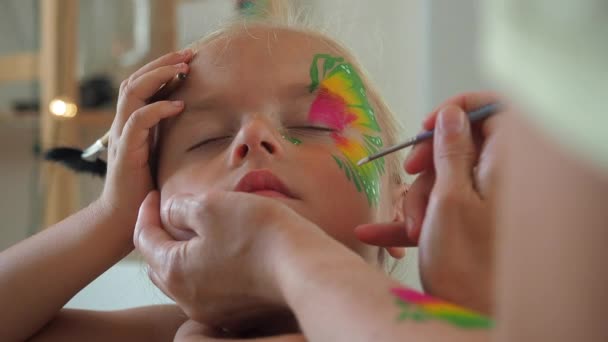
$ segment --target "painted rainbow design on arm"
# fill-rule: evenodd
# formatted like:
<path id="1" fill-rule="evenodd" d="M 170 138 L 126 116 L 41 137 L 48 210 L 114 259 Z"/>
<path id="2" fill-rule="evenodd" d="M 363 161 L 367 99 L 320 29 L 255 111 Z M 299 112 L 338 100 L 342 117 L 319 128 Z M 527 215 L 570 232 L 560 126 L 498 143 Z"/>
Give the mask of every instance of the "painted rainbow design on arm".
<path id="1" fill-rule="evenodd" d="M 380 178 L 385 171 L 383 158 L 362 166 L 356 166 L 357 161 L 364 157 L 377 152 L 383 145 L 380 128 L 373 109 L 368 100 L 363 82 L 353 66 L 341 57 L 336 57 L 326 54 L 316 54 L 313 59 L 310 70 L 311 83 L 309 87 L 310 92 L 318 91 L 317 96 L 311 105 L 308 118 L 310 122 L 325 125 L 335 130 L 332 137 L 342 156 L 333 155 L 334 160 L 345 173 L 348 180 L 352 181 L 359 192 L 364 191 L 370 206 L 378 204 L 380 193 Z M 322 67 L 318 68 L 321 61 Z"/>
<path id="2" fill-rule="evenodd" d="M 400 320 L 411 319 L 418 321 L 437 320 L 441 320 L 452 324 L 459 327 L 473 329 L 490 329 L 493 325 L 493 321 L 490 319 L 472 311 L 407 288 L 399 287 L 390 290 L 398 299 L 398 304 L 402 307 L 403 311 L 399 317 Z"/>

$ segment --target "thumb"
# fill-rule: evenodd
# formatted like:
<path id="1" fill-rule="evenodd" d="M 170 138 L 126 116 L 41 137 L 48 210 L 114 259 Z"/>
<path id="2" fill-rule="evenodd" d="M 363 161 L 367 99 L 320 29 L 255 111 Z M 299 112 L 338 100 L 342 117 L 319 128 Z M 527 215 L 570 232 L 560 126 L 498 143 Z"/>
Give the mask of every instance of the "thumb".
<path id="1" fill-rule="evenodd" d="M 436 186 L 444 190 L 451 188 L 459 189 L 472 187 L 472 175 L 476 157 L 474 144 L 469 121 L 463 110 L 456 106 L 447 106 L 439 113 L 434 140 L 434 162 L 436 170 Z"/>
<path id="2" fill-rule="evenodd" d="M 166 256 L 170 254 L 170 249 L 175 246 L 178 242 L 174 241 L 171 237 L 162 227 L 160 217 L 160 197 L 158 191 L 152 191 L 146 197 L 140 208 L 137 221 L 135 228 L 133 241 L 135 246 L 146 260 L 152 269 L 158 270 L 162 268 L 166 261 Z"/>

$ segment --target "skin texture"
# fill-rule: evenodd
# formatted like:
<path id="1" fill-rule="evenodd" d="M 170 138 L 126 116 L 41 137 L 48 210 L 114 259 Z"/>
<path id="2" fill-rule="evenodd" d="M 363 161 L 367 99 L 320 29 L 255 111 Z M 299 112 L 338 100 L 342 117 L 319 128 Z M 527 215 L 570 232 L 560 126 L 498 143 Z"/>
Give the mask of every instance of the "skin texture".
<path id="1" fill-rule="evenodd" d="M 417 341 L 449 340 L 484 341 L 488 339 L 488 330 L 460 328 L 444 321 L 432 320 L 422 323 L 416 320 L 396 321 L 401 309 L 395 305 L 395 297 L 390 291 L 399 284 L 371 265 L 303 218 L 298 220 L 293 210 L 276 200 L 248 194 L 215 192 L 204 196 L 187 196 L 175 197 L 163 207 L 163 216 L 176 225 L 190 229 L 197 235 L 186 242 L 173 239 L 161 225 L 158 195 L 151 193 L 142 206 L 134 239 L 137 247 L 151 266 L 154 282 L 174 298 L 191 298 L 195 300 L 186 311 L 195 318 L 213 322 L 215 313 L 230 312 L 233 307 L 221 303 L 215 294 L 207 292 L 208 288 L 215 288 L 222 282 L 222 278 L 209 276 L 214 272 L 213 265 L 205 266 L 205 258 L 215 257 L 224 260 L 232 275 L 240 280 L 225 286 L 225 291 L 236 293 L 241 289 L 250 295 L 284 304 L 294 312 L 305 336 L 311 340 L 330 341 L 408 340 Z M 469 122 L 465 121 L 459 133 L 441 128 L 461 119 L 444 111 L 439 117 L 438 135 L 441 139 L 467 136 Z M 446 172 L 445 167 L 463 165 L 458 163 L 438 163 L 439 172 Z M 205 304 L 216 304 L 217 311 L 210 314 Z M 225 217 L 236 205 L 238 214 Z M 206 243 L 207 238 L 218 239 L 219 243 Z M 230 239 L 217 238 L 227 231 Z M 319 309 L 319 303 L 323 303 L 323 310 Z M 255 262 L 247 260 L 255 256 Z M 275 297 L 266 297 L 270 292 Z"/>
<path id="2" fill-rule="evenodd" d="M 136 209 L 152 185 L 148 169 L 149 143 L 153 128 L 160 120 L 180 114 L 187 104 L 164 101 L 146 105 L 145 100 L 178 72 L 190 73 L 191 53 L 166 55 L 144 66 L 121 85 L 118 113 L 112 128 L 108 176 L 101 198 L 75 215 L 3 252 L 0 258 L 0 301 L 9 309 L 1 311 L 0 340 L 98 340 L 160 341 L 169 339 L 188 318 L 178 307 L 146 308 L 108 312 L 62 309 L 63 305 L 81 289 L 131 251 Z M 301 203 L 289 200 L 260 198 L 260 206 L 275 205 L 269 210 L 305 218 L 292 226 L 268 226 L 271 233 L 282 227 L 290 234 L 262 234 L 266 237 L 280 237 L 282 242 L 272 244 L 273 248 L 254 247 L 253 251 L 270 251 L 283 259 L 265 256 L 265 260 L 286 262 L 268 264 L 275 268 L 277 272 L 257 272 L 263 276 L 281 274 L 280 278 L 268 278 L 280 291 L 279 303 L 292 308 L 301 321 L 304 331 L 314 340 L 389 340 L 395 336 L 406 336 L 412 340 L 443 340 L 446 336 L 471 340 L 469 334 L 441 324 L 393 324 L 399 312 L 389 291 L 396 283 L 368 262 L 375 261 L 377 248 L 364 245 L 352 236 L 352 227 L 363 222 L 385 221 L 402 214 L 393 212 L 392 188 L 382 188 L 383 202 L 375 209 L 371 210 L 364 195 L 356 190 L 331 158 L 336 149 L 329 137 L 302 133 L 302 145 L 296 146 L 280 138 L 284 150 L 280 156 L 269 156 L 281 167 L 271 170 L 278 175 L 288 174 L 283 182 L 302 194 Z M 224 116 L 240 128 L 231 141 L 249 141 L 257 136 L 258 141 L 281 136 L 281 128 L 291 127 L 274 108 L 291 109 L 307 117 L 308 73 L 290 65 L 253 62 L 268 57 L 268 45 L 263 48 L 239 51 L 243 58 L 207 60 L 213 68 L 200 75 L 199 88 L 184 86 L 182 95 L 189 91 L 196 98 L 211 96 L 234 96 L 235 86 L 221 76 L 239 70 L 231 76 L 253 91 L 240 93 L 239 100 L 230 103 Z M 234 185 L 229 182 L 238 179 L 234 168 L 255 166 L 267 159 L 244 160 L 238 149 L 229 149 L 237 153 L 224 153 L 218 159 L 204 160 L 208 168 L 201 166 L 204 155 L 197 155 L 200 159 L 184 157 L 184 150 L 174 156 L 174 162 L 161 160 L 159 182 L 163 182 L 164 202 L 181 191 L 218 194 Z M 292 49 L 280 50 L 306 71 L 315 52 L 310 48 L 308 56 L 297 47 L 310 47 L 316 41 L 307 37 L 297 41 L 301 43 Z M 201 227 L 168 227 L 172 237 L 188 239 Z M 183 144 L 189 138 L 195 143 L 204 129 L 234 127 L 203 125 L 195 132 L 178 137 Z M 242 209 L 241 219 L 247 219 L 256 213 L 247 201 L 241 201 Z M 160 222 L 160 197 L 146 213 Z M 235 201 L 214 201 L 229 216 L 233 211 Z M 162 139 L 168 139 L 179 122 L 175 120 L 163 127 Z M 307 168 L 291 166 L 292 157 L 328 163 L 305 163 Z M 224 80 L 215 86 L 220 93 L 207 93 L 208 80 Z M 283 107 L 280 92 L 287 92 L 291 93 L 289 104 Z M 214 246 L 219 256 L 231 251 L 218 244 Z M 179 181 L 178 173 L 195 184 L 189 187 Z M 250 68 L 260 68 L 265 72 L 249 77 Z M 181 275 L 158 269 L 156 275 Z M 255 234 L 243 235 L 245 242 L 255 240 Z M 257 154 L 274 145 L 262 144 Z M 277 87 L 297 81 L 297 87 Z M 326 303 L 327 310 L 320 310 L 316 303 Z M 180 201 L 175 201 L 171 208 L 181 208 Z M 321 176 L 310 181 L 312 171 Z M 319 52 L 330 52 L 326 43 Z M 162 248 L 155 248 L 157 255 L 163 256 Z M 286 152 L 304 148 L 299 154 Z M 330 216 L 325 208 L 336 208 Z M 249 69 L 237 69 L 248 62 Z M 485 334 L 475 334 L 475 338 L 484 338 Z M 298 92 L 303 83 L 304 96 Z M 206 336 L 189 336 L 205 340 Z M 279 39 L 282 44 L 293 40 Z M 176 143 L 166 148 L 179 148 Z M 243 230 L 248 225 L 235 225 Z M 209 182 L 220 177 L 223 181 Z M 279 49 L 271 48 L 273 55 Z"/>
<path id="3" fill-rule="evenodd" d="M 497 131 L 507 113 L 502 113 L 473 126 L 462 133 L 455 133 L 416 145 L 404 163 L 404 168 L 408 173 L 419 175 L 409 188 L 403 203 L 403 222 L 368 224 L 357 227 L 356 234 L 362 241 L 380 246 L 418 246 L 421 280 L 426 292 L 466 307 L 488 314 L 493 313 L 493 299 L 495 215 L 498 169 L 501 142 Z M 493 93 L 467 93 L 448 99 L 427 117 L 423 124 L 425 130 L 436 128 L 441 124 L 436 120 L 440 112 L 452 117 L 462 117 L 464 113 L 478 108 L 486 104 L 500 101 Z"/>
<path id="4" fill-rule="evenodd" d="M 148 164 L 150 130 L 162 119 L 180 113 L 184 105 L 161 101 L 146 106 L 146 100 L 179 72 L 188 72 L 188 63 L 192 57 L 191 50 L 180 53 L 170 53 L 155 60 L 142 67 L 121 84 L 116 117 L 112 125 L 108 155 L 108 172 L 103 193 L 96 201 L 77 213 L 8 249 L 0 253 L 0 300 L 9 310 L 0 311 L 0 340 L 13 341 L 26 340 L 35 335 L 38 340 L 86 340 L 103 339 L 108 326 L 115 327 L 107 339 L 145 340 L 166 340 L 186 318 L 179 309 L 166 310 L 149 307 L 144 315 L 131 315 L 129 310 L 110 312 L 75 311 L 62 308 L 76 293 L 133 250 L 132 236 L 138 209 L 146 194 L 153 186 Z M 156 326 L 154 337 L 149 335 L 150 326 Z M 94 326 L 99 326 L 101 330 L 89 329 Z M 167 322 L 158 326 L 158 321 Z M 71 327 L 66 330 L 58 327 Z"/>
<path id="5" fill-rule="evenodd" d="M 293 31 L 274 30 L 272 34 L 265 28 L 254 28 L 245 33 L 231 37 L 228 46 L 226 38 L 211 42 L 199 52 L 190 64 L 191 70 L 187 83 L 171 97 L 185 101 L 185 110 L 180 116 L 162 125 L 159 155 L 158 182 L 161 192 L 161 205 L 174 194 L 202 194 L 217 190 L 231 191 L 248 171 L 267 168 L 280 179 L 297 199 L 278 199 L 283 203 L 371 262 L 377 259 L 377 248 L 363 244 L 354 237 L 351 229 L 359 224 L 393 219 L 392 195 L 387 176 L 378 179 L 378 205 L 371 207 L 365 194 L 358 191 L 346 177 L 332 156 L 342 154 L 331 132 L 306 127 L 334 128 L 322 123 L 311 123 L 307 112 L 319 93 L 309 91 L 310 80 L 309 71 L 311 63 L 317 52 L 329 53 L 327 45 L 321 41 Z M 339 132 L 356 141 L 363 141 L 363 131 L 357 127 L 347 127 Z M 221 138 L 189 151 L 188 149 L 200 142 L 211 138 Z M 282 138 L 282 133 L 299 140 L 302 144 L 296 145 Z M 181 234 L 170 230 L 177 238 Z"/>
<path id="6" fill-rule="evenodd" d="M 608 179 L 606 171 L 572 153 L 568 146 L 558 144 L 554 137 L 548 137 L 542 127 L 538 127 L 523 116 L 513 115 L 506 124 L 505 134 L 508 141 L 504 174 L 504 191 L 500 193 L 504 204 L 504 210 L 499 217 L 498 278 L 502 280 L 497 294 L 498 318 L 497 341 L 608 341 L 608 330 L 605 319 L 608 314 L 608 298 L 605 293 L 608 286 L 608 274 L 606 270 L 608 231 L 608 215 L 606 211 L 608 200 Z M 516 253 L 512 246 L 517 246 Z"/>
<path id="7" fill-rule="evenodd" d="M 198 52 L 190 64 L 191 71 L 187 83 L 171 96 L 185 102 L 185 111 L 178 117 L 168 120 L 161 126 L 158 159 L 158 179 L 162 207 L 174 196 L 185 194 L 203 195 L 224 191 L 232 191 L 244 175 L 253 170 L 269 170 L 283 182 L 295 198 L 276 199 L 312 223 L 315 230 L 319 228 L 357 253 L 370 263 L 377 263 L 378 248 L 359 242 L 352 233 L 352 228 L 361 223 L 389 220 L 393 217 L 392 193 L 387 176 L 374 173 L 374 199 L 373 206 L 368 193 L 355 186 L 335 161 L 335 156 L 344 154 L 344 150 L 333 137 L 339 134 L 357 144 L 364 141 L 364 131 L 359 124 L 338 128 L 325 123 L 312 121 L 309 111 L 319 97 L 320 89 L 311 89 L 310 68 L 318 52 L 329 53 L 326 43 L 297 32 L 274 29 L 271 37 L 268 29 L 254 28 L 240 34 L 211 42 Z M 178 239 L 186 239 L 193 233 L 171 222 L 163 215 L 162 224 L 172 236 Z M 259 298 L 242 298 L 240 309 L 264 307 Z M 191 315 L 209 317 L 220 315 L 207 300 L 208 313 L 196 315 L 193 310 L 185 309 Z M 247 283 L 244 279 L 228 277 L 225 284 Z M 247 260 L 256 260 L 256 256 L 242 257 L 239 267 L 248 267 Z M 238 213 L 241 208 L 237 205 L 233 210 Z M 294 224 L 292 218 L 283 224 Z M 185 308 L 190 305 L 177 301 Z M 226 286 L 218 283 L 218 290 Z M 212 139 L 207 144 L 199 142 Z M 381 129 L 376 125 L 376 134 Z M 296 138 L 300 143 L 294 144 Z"/>
<path id="8" fill-rule="evenodd" d="M 382 130 L 377 121 L 375 112 L 368 100 L 364 84 L 354 67 L 341 57 L 332 56 L 328 54 L 316 54 L 311 65 L 311 80 L 310 91 L 318 93 L 310 108 L 308 120 L 313 123 L 320 124 L 333 129 L 331 136 L 340 151 L 340 155 L 332 155 L 335 161 L 358 191 L 365 193 L 370 206 L 377 206 L 381 195 L 380 188 L 380 180 L 385 171 L 385 164 L 384 157 L 362 166 L 356 165 L 359 160 L 378 151 L 384 145 L 380 134 Z"/>

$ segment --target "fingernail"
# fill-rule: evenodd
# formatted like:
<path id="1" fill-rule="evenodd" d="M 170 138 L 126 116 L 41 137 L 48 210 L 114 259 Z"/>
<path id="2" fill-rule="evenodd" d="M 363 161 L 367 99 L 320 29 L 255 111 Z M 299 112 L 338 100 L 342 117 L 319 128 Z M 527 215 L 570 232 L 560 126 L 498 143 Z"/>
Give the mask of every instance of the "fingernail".
<path id="1" fill-rule="evenodd" d="M 457 134 L 462 132 L 464 128 L 465 121 L 465 117 L 463 111 L 455 107 L 447 107 L 442 109 L 439 115 L 439 123 L 438 127 L 441 133 L 446 134 Z"/>
<path id="2" fill-rule="evenodd" d="M 184 102 L 180 100 L 175 100 L 177 101 L 171 101 L 171 104 L 176 107 L 182 107 L 184 104 Z"/>
<path id="3" fill-rule="evenodd" d="M 406 227 L 406 231 L 407 231 L 409 237 L 413 232 L 415 227 L 414 226 L 414 221 L 411 217 L 407 216 L 405 220 Z"/>

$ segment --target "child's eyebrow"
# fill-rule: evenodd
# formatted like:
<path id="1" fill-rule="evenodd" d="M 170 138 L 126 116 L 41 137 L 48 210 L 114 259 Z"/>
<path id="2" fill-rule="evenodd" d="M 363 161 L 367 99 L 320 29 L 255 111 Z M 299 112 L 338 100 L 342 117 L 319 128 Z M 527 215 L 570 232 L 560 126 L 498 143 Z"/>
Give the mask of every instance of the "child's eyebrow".
<path id="1" fill-rule="evenodd" d="M 176 121 L 181 122 L 195 119 L 200 120 L 201 115 L 206 112 L 214 112 L 222 109 L 224 105 L 223 101 L 225 101 L 220 93 L 213 94 L 209 94 L 198 97 L 190 103 L 186 102 L 186 106 L 182 114 L 176 117 Z M 290 100 L 290 102 L 295 100 L 296 101 L 305 100 L 316 95 L 315 92 L 309 92 L 309 82 L 302 82 L 301 80 L 286 84 L 280 88 L 278 94 L 281 98 Z"/>
<path id="2" fill-rule="evenodd" d="M 283 86 L 280 92 L 281 96 L 290 97 L 294 97 L 298 98 L 307 96 L 311 94 L 309 90 L 310 82 L 306 82 L 296 81 L 298 82 L 293 82 Z"/>
<path id="3" fill-rule="evenodd" d="M 222 108 L 219 96 L 202 96 L 204 97 L 198 98 L 191 103 L 186 102 L 186 105 L 182 113 L 176 117 L 170 120 L 174 122 L 173 125 L 182 125 L 195 122 L 200 121 L 202 117 L 208 117 L 208 113 L 214 112 Z"/>
<path id="4" fill-rule="evenodd" d="M 184 111 L 184 115 L 188 112 L 201 112 L 214 110 L 221 107 L 221 98 L 217 95 L 210 94 L 206 96 L 199 97 L 191 103 L 186 103 L 186 107 Z"/>

